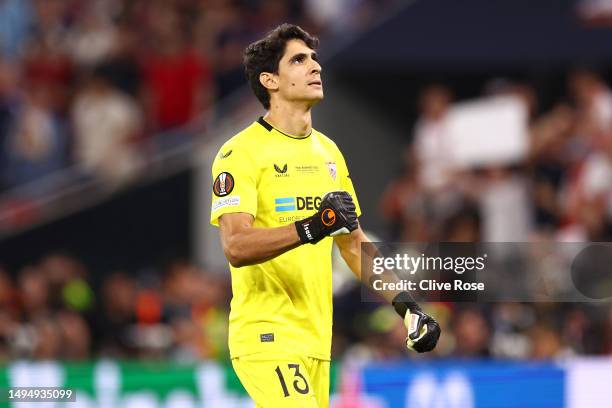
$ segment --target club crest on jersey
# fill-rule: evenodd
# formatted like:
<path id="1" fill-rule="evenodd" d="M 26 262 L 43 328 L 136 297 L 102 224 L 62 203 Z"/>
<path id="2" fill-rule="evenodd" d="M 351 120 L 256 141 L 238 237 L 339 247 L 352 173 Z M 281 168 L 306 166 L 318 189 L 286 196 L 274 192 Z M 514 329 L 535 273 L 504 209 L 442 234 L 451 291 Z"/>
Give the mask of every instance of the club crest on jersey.
<path id="1" fill-rule="evenodd" d="M 219 197 L 223 197 L 231 193 L 233 189 L 235 184 L 233 176 L 227 172 L 221 172 L 215 179 L 213 186 L 213 191 L 215 195 Z"/>
<path id="2" fill-rule="evenodd" d="M 337 170 L 336 163 L 334 162 L 326 162 L 326 165 L 328 169 L 330 175 L 335 182 L 337 175 Z"/>

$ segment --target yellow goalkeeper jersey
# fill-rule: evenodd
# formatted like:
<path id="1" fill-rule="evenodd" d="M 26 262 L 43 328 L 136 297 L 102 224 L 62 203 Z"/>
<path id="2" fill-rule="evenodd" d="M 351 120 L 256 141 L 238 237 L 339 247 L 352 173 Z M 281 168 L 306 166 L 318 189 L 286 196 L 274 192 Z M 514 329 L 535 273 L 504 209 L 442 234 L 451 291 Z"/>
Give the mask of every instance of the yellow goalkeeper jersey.
<path id="1" fill-rule="evenodd" d="M 350 192 L 360 216 L 359 206 L 344 158 L 335 143 L 314 128 L 309 136 L 297 137 L 283 133 L 261 118 L 227 141 L 218 152 L 212 167 L 213 186 L 211 214 L 211 224 L 218 226 L 218 218 L 223 214 L 241 212 L 252 214 L 254 218 L 253 226 L 267 228 L 283 226 L 307 217 L 315 213 L 323 196 L 330 191 L 344 190 Z M 330 360 L 332 329 L 332 282 L 331 255 L 333 238 L 327 237 L 315 245 L 305 244 L 263 263 L 237 268 L 231 267 L 233 297 L 229 321 L 229 347 L 232 358 L 263 351 L 281 350 L 294 352 L 324 360 Z"/>

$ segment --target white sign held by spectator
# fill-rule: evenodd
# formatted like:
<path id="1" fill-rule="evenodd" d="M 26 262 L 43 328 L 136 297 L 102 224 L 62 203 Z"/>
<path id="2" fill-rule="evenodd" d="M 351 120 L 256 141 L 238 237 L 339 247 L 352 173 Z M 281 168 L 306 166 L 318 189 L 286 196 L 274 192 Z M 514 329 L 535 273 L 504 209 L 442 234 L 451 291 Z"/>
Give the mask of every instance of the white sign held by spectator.
<path id="1" fill-rule="evenodd" d="M 473 101 L 455 104 L 449 111 L 446 121 L 448 136 L 449 149 L 456 167 L 463 168 L 486 166 L 500 166 L 518 163 L 526 158 L 528 150 L 527 107 L 521 99 L 513 96 L 504 96 L 480 99 Z"/>

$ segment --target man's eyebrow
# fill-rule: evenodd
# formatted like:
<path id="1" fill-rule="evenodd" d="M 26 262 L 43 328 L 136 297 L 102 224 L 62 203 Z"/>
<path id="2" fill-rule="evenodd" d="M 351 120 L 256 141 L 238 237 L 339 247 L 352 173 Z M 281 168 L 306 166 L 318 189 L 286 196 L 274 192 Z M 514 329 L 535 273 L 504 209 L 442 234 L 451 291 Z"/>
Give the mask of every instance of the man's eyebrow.
<path id="1" fill-rule="evenodd" d="M 300 52 L 301 53 L 297 53 L 293 55 L 290 59 L 290 60 L 294 60 L 302 57 L 306 57 L 307 55 L 306 53 Z"/>
<path id="2" fill-rule="evenodd" d="M 299 52 L 291 57 L 290 59 L 291 61 L 301 57 L 305 57 L 309 54 L 303 52 Z M 314 59 L 316 60 L 318 56 L 316 52 L 314 51 L 313 50 L 310 54 L 312 59 Z"/>

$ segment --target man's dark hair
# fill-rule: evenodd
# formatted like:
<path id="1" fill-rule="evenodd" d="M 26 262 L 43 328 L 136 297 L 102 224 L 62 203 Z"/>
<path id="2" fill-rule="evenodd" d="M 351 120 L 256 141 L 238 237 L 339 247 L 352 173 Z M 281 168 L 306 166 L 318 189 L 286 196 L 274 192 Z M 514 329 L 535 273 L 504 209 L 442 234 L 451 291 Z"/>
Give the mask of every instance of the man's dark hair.
<path id="1" fill-rule="evenodd" d="M 262 72 L 278 73 L 279 62 L 284 54 L 287 42 L 294 39 L 301 40 L 310 48 L 315 50 L 318 45 L 319 40 L 305 31 L 300 26 L 285 23 L 277 27 L 271 31 L 263 38 L 251 44 L 245 49 L 243 61 L 247 78 L 252 89 L 255 95 L 266 109 L 270 109 L 270 95 L 268 91 L 260 82 L 259 77 Z"/>

